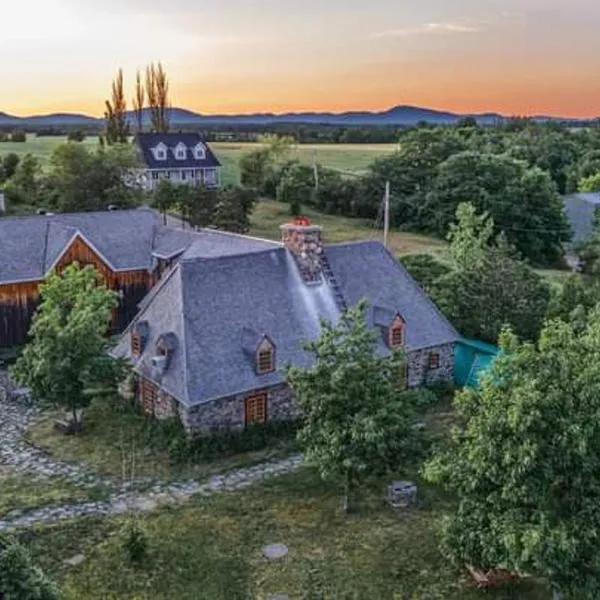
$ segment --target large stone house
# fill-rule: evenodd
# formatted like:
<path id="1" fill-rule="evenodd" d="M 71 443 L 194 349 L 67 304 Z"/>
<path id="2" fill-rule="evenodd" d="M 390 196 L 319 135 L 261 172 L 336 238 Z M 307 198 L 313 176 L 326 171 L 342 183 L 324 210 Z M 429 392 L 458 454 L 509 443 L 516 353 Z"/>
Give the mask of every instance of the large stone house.
<path id="1" fill-rule="evenodd" d="M 378 333 L 377 353 L 384 358 L 400 346 L 407 352 L 407 372 L 401 375 L 410 387 L 438 381 L 453 381 L 455 343 L 460 337 L 417 284 L 381 243 L 373 241 L 323 245 L 320 228 L 301 221 L 282 226 L 282 243 L 264 247 L 246 240 L 230 252 L 209 251 L 203 240 L 190 245 L 140 305 L 140 311 L 120 339 L 114 354 L 131 359 L 136 377 L 136 391 L 141 408 L 157 417 L 177 416 L 189 432 L 199 432 L 218 427 L 242 428 L 250 423 L 291 419 L 296 414 L 293 397 L 281 371 L 285 364 L 308 366 L 313 358 L 303 350 L 303 342 L 319 337 L 321 316 L 335 322 L 341 312 L 365 298 L 369 304 L 369 323 Z"/>
<path id="2" fill-rule="evenodd" d="M 0 217 L 0 347 L 19 345 L 26 341 L 31 319 L 38 305 L 39 286 L 53 269 L 60 271 L 70 263 L 93 264 L 109 287 L 119 292 L 120 302 L 113 319 L 112 330 L 119 333 L 129 324 L 138 311 L 138 304 L 159 280 L 161 275 L 193 244 L 195 256 L 211 256 L 277 247 L 275 243 L 211 230 L 192 231 L 164 227 L 158 213 L 146 207 L 141 209 L 67 214 L 51 214 L 23 217 Z"/>
<path id="3" fill-rule="evenodd" d="M 220 183 L 220 163 L 208 145 L 198 133 L 140 133 L 135 136 L 134 142 L 137 146 L 142 164 L 141 177 L 142 186 L 149 191 L 155 189 L 161 179 L 168 179 L 173 183 L 194 186 L 218 187 Z"/>

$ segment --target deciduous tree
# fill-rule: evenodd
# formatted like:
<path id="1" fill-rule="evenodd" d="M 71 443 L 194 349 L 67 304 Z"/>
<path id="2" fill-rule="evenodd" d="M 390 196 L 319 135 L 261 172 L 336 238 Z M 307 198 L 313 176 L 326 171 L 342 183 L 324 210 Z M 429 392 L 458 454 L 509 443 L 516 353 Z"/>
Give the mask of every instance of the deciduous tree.
<path id="1" fill-rule="evenodd" d="M 600 555 L 598 551 L 598 532 L 600 528 L 600 339 L 600 312 L 595 310 L 582 330 L 559 320 L 546 325 L 537 344 L 519 342 L 513 333 L 504 333 L 501 339 L 501 354 L 479 389 L 463 391 L 454 403 L 462 426 L 454 430 L 449 447 L 443 447 L 425 469 L 425 476 L 433 482 L 440 483 L 457 496 L 458 503 L 442 523 L 443 552 L 458 565 L 469 563 L 484 570 L 500 566 L 517 573 L 528 573 L 548 580 L 554 591 L 574 599 L 593 600 L 600 596 Z"/>
<path id="2" fill-rule="evenodd" d="M 143 112 L 145 104 L 145 89 L 142 81 L 142 77 L 139 69 L 136 73 L 136 83 L 133 101 L 133 107 L 138 133 L 143 132 Z"/>
<path id="3" fill-rule="evenodd" d="M 146 95 L 150 112 L 151 123 L 152 131 L 159 133 L 168 133 L 170 124 L 169 119 L 170 104 L 169 91 L 169 83 L 167 75 L 161 62 L 156 64 L 152 63 L 146 67 Z"/>
<path id="4" fill-rule="evenodd" d="M 313 365 L 307 368 L 290 367 L 286 375 L 301 409 L 302 421 L 299 438 L 306 451 L 306 458 L 315 464 L 322 478 L 339 482 L 343 485 L 343 509 L 347 511 L 351 492 L 368 476 L 386 469 L 402 455 L 410 438 L 410 417 L 412 406 L 409 400 L 410 395 L 403 396 L 403 373 L 405 357 L 399 351 L 388 358 L 379 358 L 375 352 L 377 334 L 366 325 L 367 305 L 363 302 L 342 315 L 337 326 L 323 320 L 321 334 L 317 341 L 307 344 L 306 350 L 314 356 Z"/>
<path id="5" fill-rule="evenodd" d="M 54 273 L 40 286 L 40 305 L 34 317 L 30 331 L 31 341 L 25 348 L 14 368 L 13 373 L 17 381 L 30 388 L 35 399 L 61 406 L 71 412 L 74 424 L 78 425 L 78 411 L 88 406 L 92 398 L 92 394 L 104 389 L 109 392 L 113 390 L 124 375 L 122 364 L 110 358 L 107 353 L 109 345 L 106 336 L 113 309 L 117 306 L 116 294 L 100 283 L 99 275 L 91 265 L 81 269 L 76 265 L 69 265 L 61 275 Z"/>
<path id="6" fill-rule="evenodd" d="M 438 279 L 433 290 L 434 298 L 442 311 L 463 335 L 495 343 L 503 327 L 509 324 L 518 335 L 526 339 L 536 339 L 541 328 L 547 311 L 550 291 L 543 279 L 522 260 L 502 235 L 492 239 L 493 221 L 486 215 L 477 215 L 473 206 L 469 204 L 461 204 L 457 210 L 458 224 L 452 227 L 450 254 L 452 259 L 450 272 Z"/>
<path id="7" fill-rule="evenodd" d="M 105 103 L 106 108 L 105 113 L 105 132 L 104 139 L 108 145 L 120 143 L 127 143 L 130 135 L 130 128 L 126 112 L 126 102 L 123 81 L 123 70 L 119 69 L 117 75 L 112 83 L 112 93 L 111 100 L 106 100 Z"/>

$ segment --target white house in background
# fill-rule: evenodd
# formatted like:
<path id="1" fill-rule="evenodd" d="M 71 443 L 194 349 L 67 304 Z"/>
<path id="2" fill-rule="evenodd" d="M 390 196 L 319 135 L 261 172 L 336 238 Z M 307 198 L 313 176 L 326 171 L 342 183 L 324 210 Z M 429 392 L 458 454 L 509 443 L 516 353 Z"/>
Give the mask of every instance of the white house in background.
<path id="1" fill-rule="evenodd" d="M 198 133 L 168 133 L 164 134 L 150 133 L 138 133 L 135 138 L 134 142 L 138 148 L 143 165 L 142 170 L 142 180 L 144 188 L 150 190 L 155 189 L 161 179 L 167 179 L 174 183 L 196 186 L 203 185 L 209 187 L 217 187 L 220 183 L 219 171 L 222 166 L 208 145 Z"/>

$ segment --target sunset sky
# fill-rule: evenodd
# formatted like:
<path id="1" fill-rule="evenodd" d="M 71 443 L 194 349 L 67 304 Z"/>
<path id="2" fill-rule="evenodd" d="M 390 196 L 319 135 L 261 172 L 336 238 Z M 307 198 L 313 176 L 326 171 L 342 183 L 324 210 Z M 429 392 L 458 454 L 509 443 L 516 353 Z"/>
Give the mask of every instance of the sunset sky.
<path id="1" fill-rule="evenodd" d="M 497 111 L 507 114 L 549 114 L 580 117 L 600 114 L 600 0 L 323 0 L 17 0 L 3 3 L 0 39 L 0 111 L 18 115 L 60 111 L 100 115 L 116 68 L 123 67 L 128 88 L 132 88 L 136 68 L 160 59 L 169 71 L 174 105 L 205 113 L 306 110 L 384 109 L 397 104 L 410 104 L 464 112 Z"/>

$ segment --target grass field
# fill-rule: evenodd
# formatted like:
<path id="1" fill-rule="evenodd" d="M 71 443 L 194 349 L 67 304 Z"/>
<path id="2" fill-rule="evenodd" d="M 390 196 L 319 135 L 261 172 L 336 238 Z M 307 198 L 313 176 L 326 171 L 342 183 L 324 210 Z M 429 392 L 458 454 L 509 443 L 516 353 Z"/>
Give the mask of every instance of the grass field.
<path id="1" fill-rule="evenodd" d="M 310 164 L 317 162 L 327 167 L 350 173 L 358 173 L 363 172 L 373 160 L 394 150 L 396 146 L 392 144 L 355 145 L 351 144 L 332 145 L 328 144 L 316 145 L 307 144 L 294 146 L 292 155 L 305 163 Z M 222 163 L 223 167 L 222 176 L 224 184 L 234 184 L 239 182 L 239 172 L 238 163 L 243 154 L 259 147 L 261 144 L 247 143 L 218 142 L 209 144 Z M 53 149 L 58 145 L 66 141 L 66 137 L 41 137 L 29 136 L 27 142 L 23 143 L 5 142 L 0 144 L 0 156 L 10 152 L 15 152 L 21 156 L 30 153 L 39 158 L 43 164 L 47 161 Z M 98 142 L 98 137 L 87 137 L 83 143 L 89 147 L 95 147 Z"/>
<path id="2" fill-rule="evenodd" d="M 120 547 L 118 533 L 123 519 L 85 520 L 38 529 L 34 534 L 24 534 L 23 539 L 43 568 L 64 587 L 66 600 L 143 600 L 264 600 L 283 593 L 291 599 L 388 600 L 402 599 L 477 600 L 541 600 L 549 595 L 542 585 L 522 584 L 488 591 L 478 590 L 459 572 L 446 562 L 439 552 L 434 525 L 447 501 L 435 490 L 421 484 L 419 506 L 409 512 L 395 512 L 382 502 L 383 482 L 376 482 L 358 500 L 354 513 L 347 517 L 341 515 L 339 489 L 322 483 L 312 468 L 303 468 L 297 473 L 268 481 L 239 493 L 224 493 L 208 498 L 197 498 L 184 507 L 164 508 L 143 518 L 149 534 L 149 557 L 138 567 L 128 564 Z M 263 546 L 280 542 L 288 546 L 289 554 L 282 560 L 270 562 L 262 555 Z M 85 561 L 77 567 L 68 566 L 64 561 L 78 554 L 85 555 Z"/>

